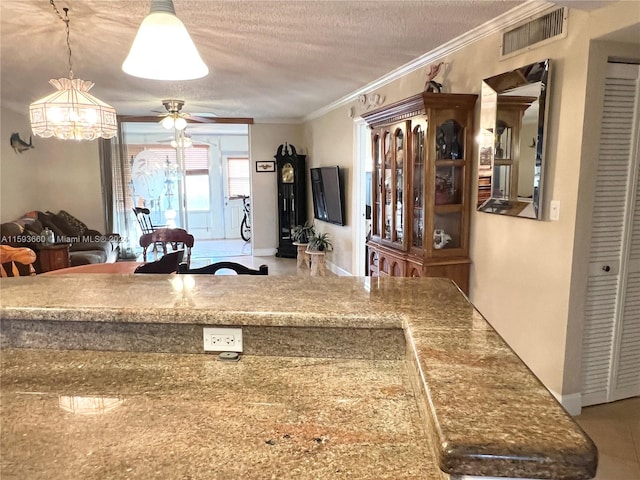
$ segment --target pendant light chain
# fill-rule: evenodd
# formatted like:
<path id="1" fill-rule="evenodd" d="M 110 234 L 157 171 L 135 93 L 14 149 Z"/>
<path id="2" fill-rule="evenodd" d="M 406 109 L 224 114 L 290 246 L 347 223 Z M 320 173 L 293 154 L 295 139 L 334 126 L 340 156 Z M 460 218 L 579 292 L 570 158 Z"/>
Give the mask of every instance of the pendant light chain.
<path id="1" fill-rule="evenodd" d="M 66 41 L 68 49 L 69 78 L 72 79 L 74 78 L 73 74 L 72 65 L 72 54 L 70 42 L 70 30 L 69 26 L 70 20 L 68 14 L 69 8 L 62 8 L 65 13 L 64 18 L 57 8 L 54 2 L 54 0 L 50 0 L 50 4 L 59 18 L 65 23 L 66 27 L 65 29 L 66 33 Z"/>

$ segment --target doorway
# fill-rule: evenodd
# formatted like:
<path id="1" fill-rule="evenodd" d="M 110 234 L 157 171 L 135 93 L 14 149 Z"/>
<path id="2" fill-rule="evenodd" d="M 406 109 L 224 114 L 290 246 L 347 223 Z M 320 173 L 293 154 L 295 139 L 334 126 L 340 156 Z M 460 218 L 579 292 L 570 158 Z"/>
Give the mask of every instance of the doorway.
<path id="1" fill-rule="evenodd" d="M 124 164 L 124 187 L 122 193 L 130 197 L 128 202 L 132 206 L 144 206 L 151 209 L 154 224 L 185 228 L 199 240 L 240 239 L 240 223 L 242 219 L 242 196 L 250 196 L 248 126 L 232 124 L 189 124 L 186 131 L 191 144 L 184 148 L 173 148 L 170 143 L 174 136 L 155 122 L 123 122 L 124 146 L 127 160 Z"/>
<path id="2" fill-rule="evenodd" d="M 355 276 L 363 276 L 368 275 L 367 254 L 366 242 L 371 228 L 371 175 L 373 164 L 371 155 L 370 132 L 366 122 L 360 118 L 354 122 L 355 152 L 354 184 L 353 189 L 355 206 L 353 223 L 355 227 L 352 241 L 354 246 L 353 271 Z"/>
<path id="3" fill-rule="evenodd" d="M 640 395 L 640 160 L 639 156 L 640 144 L 640 64 L 612 63 L 608 64 L 601 124 L 600 149 L 598 161 L 594 197 L 583 337 L 581 390 L 583 406 L 598 404 Z"/>
<path id="4" fill-rule="evenodd" d="M 189 141 L 184 147 L 170 145 L 175 136 L 156 122 L 123 122 L 122 146 L 125 158 L 119 192 L 124 197 L 122 203 L 122 215 L 128 215 L 134 205 L 150 208 L 154 224 L 187 229 L 196 239 L 196 244 L 204 248 L 206 243 L 207 256 L 216 256 L 216 241 L 226 241 L 219 245 L 226 255 L 251 255 L 251 243 L 241 240 L 240 228 L 243 212 L 243 196 L 250 197 L 248 124 L 188 124 L 185 134 Z M 134 232 L 131 238 L 137 238 L 138 233 Z M 198 249 L 194 246 L 194 256 Z"/>

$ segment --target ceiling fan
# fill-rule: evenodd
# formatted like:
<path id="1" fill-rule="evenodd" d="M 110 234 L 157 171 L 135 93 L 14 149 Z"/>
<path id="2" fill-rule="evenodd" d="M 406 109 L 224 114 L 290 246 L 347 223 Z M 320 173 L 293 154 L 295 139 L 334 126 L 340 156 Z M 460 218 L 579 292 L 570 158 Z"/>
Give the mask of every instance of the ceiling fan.
<path id="1" fill-rule="evenodd" d="M 180 112 L 185 102 L 182 100 L 167 99 L 162 101 L 167 113 L 165 113 L 160 123 L 164 128 L 169 129 L 175 128 L 177 130 L 185 130 L 187 123 L 186 117 L 190 114 Z"/>
<path id="2" fill-rule="evenodd" d="M 185 128 L 187 123 L 200 124 L 253 124 L 253 118 L 227 117 L 222 117 L 218 116 L 214 113 L 206 113 L 192 114 L 181 111 L 186 101 L 175 99 L 167 99 L 161 101 L 166 111 L 155 110 L 151 110 L 151 112 L 158 114 L 156 117 L 148 115 L 123 115 L 119 116 L 120 121 L 133 123 L 142 122 L 140 123 L 152 122 L 157 117 L 162 117 L 160 122 L 166 128 L 179 130 Z"/>

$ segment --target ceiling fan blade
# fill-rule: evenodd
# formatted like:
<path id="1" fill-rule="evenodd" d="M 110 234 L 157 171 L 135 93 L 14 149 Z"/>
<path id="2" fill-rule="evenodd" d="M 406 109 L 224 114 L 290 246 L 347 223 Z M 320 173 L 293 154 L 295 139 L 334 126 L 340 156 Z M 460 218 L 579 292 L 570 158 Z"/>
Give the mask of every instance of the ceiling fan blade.
<path id="1" fill-rule="evenodd" d="M 192 116 L 186 119 L 188 123 L 213 124 L 253 124 L 254 122 L 253 118 L 245 117 L 204 117 Z"/>

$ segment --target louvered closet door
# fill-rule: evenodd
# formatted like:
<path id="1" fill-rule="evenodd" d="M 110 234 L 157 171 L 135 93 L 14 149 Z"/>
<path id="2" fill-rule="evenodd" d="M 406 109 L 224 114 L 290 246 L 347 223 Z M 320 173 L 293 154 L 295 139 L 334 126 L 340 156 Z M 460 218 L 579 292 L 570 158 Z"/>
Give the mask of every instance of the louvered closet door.
<path id="1" fill-rule="evenodd" d="M 582 405 L 585 406 L 640 395 L 640 196 L 638 192 L 638 85 L 639 65 L 611 64 L 608 68 L 605 96 L 592 224 L 589 276 L 585 312 L 582 365 Z"/>

